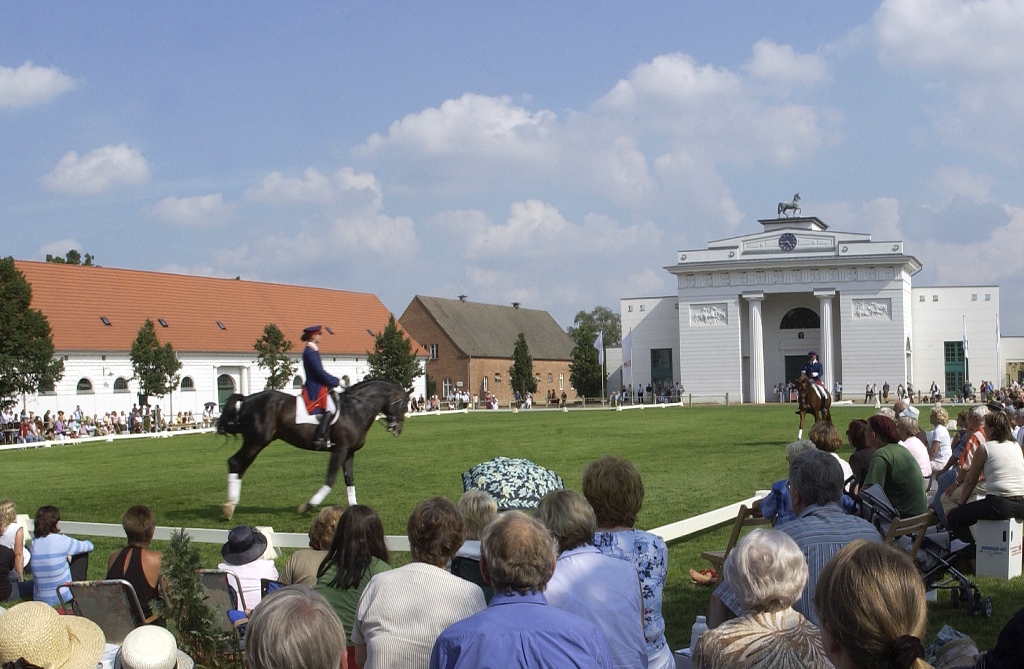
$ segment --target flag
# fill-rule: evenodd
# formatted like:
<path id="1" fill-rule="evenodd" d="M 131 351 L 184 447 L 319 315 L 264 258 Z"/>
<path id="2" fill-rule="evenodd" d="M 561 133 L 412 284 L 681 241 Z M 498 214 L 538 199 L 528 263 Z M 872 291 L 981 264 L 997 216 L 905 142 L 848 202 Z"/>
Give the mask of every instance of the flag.
<path id="1" fill-rule="evenodd" d="M 996 354 L 998 358 L 1000 351 L 1000 339 L 1001 341 L 1000 332 L 1000 326 L 999 317 L 996 313 Z"/>
<path id="2" fill-rule="evenodd" d="M 622 366 L 624 371 L 631 367 L 631 331 L 622 339 Z"/>
<path id="3" fill-rule="evenodd" d="M 966 326 L 966 318 L 964 315 L 963 320 L 963 336 L 962 334 L 963 341 L 962 343 L 964 355 L 965 360 L 969 358 L 968 344 L 968 340 Z"/>
<path id="4" fill-rule="evenodd" d="M 598 352 L 599 365 L 604 365 L 604 354 L 603 335 L 603 331 L 598 333 L 598 335 L 594 343 L 594 347 Z"/>

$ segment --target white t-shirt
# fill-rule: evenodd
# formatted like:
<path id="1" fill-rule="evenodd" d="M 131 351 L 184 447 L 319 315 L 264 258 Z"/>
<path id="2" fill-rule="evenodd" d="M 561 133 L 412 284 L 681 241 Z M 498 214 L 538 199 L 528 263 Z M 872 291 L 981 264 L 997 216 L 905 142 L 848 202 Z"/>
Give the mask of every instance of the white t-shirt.
<path id="1" fill-rule="evenodd" d="M 939 448 L 931 462 L 933 470 L 940 469 L 945 466 L 951 456 L 952 451 L 951 444 L 951 438 L 946 425 L 937 425 L 934 430 L 929 436 L 931 443 L 939 441 Z"/>
<path id="2" fill-rule="evenodd" d="M 929 478 L 932 474 L 932 468 L 927 449 L 921 440 L 915 436 L 911 436 L 899 443 L 910 451 L 917 463 L 924 478 Z"/>
<path id="3" fill-rule="evenodd" d="M 831 453 L 837 460 L 842 468 L 843 474 L 844 487 L 845 487 L 845 483 L 849 478 L 853 476 L 852 469 L 848 462 L 844 459 L 837 453 Z"/>

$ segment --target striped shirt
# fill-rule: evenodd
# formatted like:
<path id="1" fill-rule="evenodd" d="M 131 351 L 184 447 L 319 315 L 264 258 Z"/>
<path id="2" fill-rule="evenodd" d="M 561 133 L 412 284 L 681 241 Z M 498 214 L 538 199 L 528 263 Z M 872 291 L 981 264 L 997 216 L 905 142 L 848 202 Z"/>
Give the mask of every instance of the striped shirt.
<path id="1" fill-rule="evenodd" d="M 59 533 L 52 533 L 42 537 L 35 538 L 32 542 L 32 571 L 34 580 L 33 591 L 33 599 L 55 605 L 60 603 L 56 589 L 64 583 L 72 580 L 68 557 L 81 553 L 91 552 L 94 547 L 92 542 L 77 540 Z M 67 601 L 71 597 L 68 590 L 61 591 Z"/>
<path id="2" fill-rule="evenodd" d="M 814 591 L 819 575 L 829 560 L 847 544 L 858 539 L 881 541 L 881 536 L 872 524 L 860 517 L 846 514 L 837 504 L 828 504 L 823 506 L 813 505 L 806 507 L 797 519 L 777 529 L 793 538 L 806 558 L 808 566 L 808 578 L 801 597 L 792 607 L 817 626 L 818 621 L 814 606 Z M 714 593 L 737 615 L 742 613 L 739 599 L 725 580 Z"/>
<path id="3" fill-rule="evenodd" d="M 354 645 L 367 645 L 367 659 L 363 669 L 428 669 L 432 648 L 437 638 L 447 627 L 486 608 L 483 592 L 477 585 L 453 575 L 441 568 L 420 562 L 413 562 L 398 568 L 377 574 L 371 578 L 359 600 L 351 636 Z"/>

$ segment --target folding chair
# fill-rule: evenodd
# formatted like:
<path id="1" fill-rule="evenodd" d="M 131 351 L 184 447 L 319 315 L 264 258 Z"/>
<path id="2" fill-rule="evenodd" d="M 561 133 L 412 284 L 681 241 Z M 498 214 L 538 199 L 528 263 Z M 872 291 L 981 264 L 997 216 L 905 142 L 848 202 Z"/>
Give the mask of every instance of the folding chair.
<path id="1" fill-rule="evenodd" d="M 261 578 L 261 598 L 277 590 L 287 586 L 283 583 L 276 580 Z"/>
<path id="2" fill-rule="evenodd" d="M 752 510 L 745 505 L 741 505 L 733 525 L 729 540 L 725 549 L 720 551 L 705 551 L 701 553 L 701 557 L 711 563 L 717 574 L 717 580 L 721 581 L 725 560 L 738 541 L 744 528 L 749 528 L 764 525 L 770 525 L 771 521 L 762 517 L 756 517 L 752 515 Z"/>
<path id="3" fill-rule="evenodd" d="M 239 643 L 239 648 L 244 648 L 244 627 L 247 622 L 245 601 L 240 582 L 236 574 L 224 570 L 214 569 L 197 569 L 206 595 L 207 603 L 221 613 L 221 626 L 224 631 L 234 634 Z"/>
<path id="4" fill-rule="evenodd" d="M 108 644 L 120 645 L 128 634 L 137 627 L 155 620 L 156 616 L 146 619 L 134 588 L 128 581 L 120 579 L 94 581 L 76 581 L 65 583 L 63 587 L 58 588 L 58 595 L 64 612 L 83 617 L 95 622 L 103 631 Z M 70 590 L 71 600 L 65 602 L 62 590 L 64 586 Z"/>
<path id="5" fill-rule="evenodd" d="M 913 542 L 907 553 L 914 560 L 925 538 L 927 528 L 937 522 L 937 518 L 933 510 L 929 509 L 926 513 L 892 521 L 885 535 L 885 542 L 898 548 L 903 548 L 898 541 L 901 537 L 908 536 L 913 537 Z"/>

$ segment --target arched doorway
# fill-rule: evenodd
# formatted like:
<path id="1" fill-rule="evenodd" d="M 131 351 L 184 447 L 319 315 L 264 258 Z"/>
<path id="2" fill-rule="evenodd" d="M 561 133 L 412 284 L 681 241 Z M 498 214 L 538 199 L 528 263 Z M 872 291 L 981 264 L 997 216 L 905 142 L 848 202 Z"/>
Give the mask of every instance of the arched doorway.
<path id="1" fill-rule="evenodd" d="M 235 392 L 235 383 L 231 376 L 224 374 L 219 375 L 217 380 L 218 396 L 218 401 L 219 409 L 223 410 L 224 405 L 228 397 Z"/>
<path id="2" fill-rule="evenodd" d="M 800 340 L 804 340 L 803 331 L 808 330 L 820 330 L 820 315 L 811 309 L 806 307 L 798 307 L 788 310 L 780 321 L 779 330 L 798 330 L 797 336 Z M 806 350 L 796 355 L 785 355 L 785 377 L 787 381 L 797 378 L 808 360 Z M 820 335 L 816 331 L 813 338 L 814 342 L 820 340 Z M 815 348 L 816 344 L 809 342 L 807 349 Z"/>

